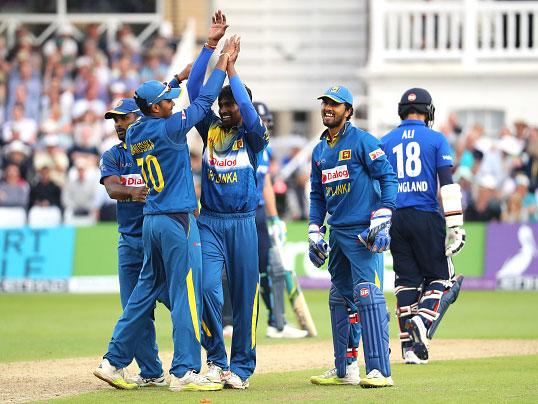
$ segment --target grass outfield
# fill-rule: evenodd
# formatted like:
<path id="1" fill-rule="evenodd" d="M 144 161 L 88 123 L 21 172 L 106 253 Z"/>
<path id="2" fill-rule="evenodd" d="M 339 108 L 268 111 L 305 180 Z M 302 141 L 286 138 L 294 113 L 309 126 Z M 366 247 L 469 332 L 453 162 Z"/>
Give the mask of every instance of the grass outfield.
<path id="1" fill-rule="evenodd" d="M 5 294 L 0 296 L 1 335 L 0 340 L 0 362 L 28 360 L 99 356 L 105 352 L 114 325 L 121 311 L 118 295 L 21 294 L 17 295 Z M 532 292 L 485 292 L 463 291 L 457 303 L 450 309 L 435 338 L 470 339 L 536 339 L 538 335 L 538 326 L 534 309 L 538 295 Z M 319 332 L 318 340 L 330 340 L 330 326 L 326 290 L 306 291 L 306 297 Z M 156 321 L 158 341 L 161 351 L 172 351 L 171 324 L 168 311 L 161 305 L 156 313 Z M 292 340 L 271 340 L 265 337 L 266 321 L 266 312 L 262 304 L 258 330 L 258 344 L 293 343 Z M 396 323 L 392 314 L 391 337 L 397 338 Z M 394 295 L 387 295 L 388 304 L 394 314 Z M 288 318 L 293 322 L 293 315 L 288 312 Z"/>
<path id="2" fill-rule="evenodd" d="M 538 356 L 525 356 L 499 358 L 434 362 L 426 366 L 407 366 L 399 364 L 393 366 L 393 374 L 400 375 L 396 380 L 396 386 L 392 388 L 366 390 L 355 386 L 313 386 L 308 381 L 310 376 L 323 370 L 315 370 L 254 375 L 251 379 L 251 388 L 245 391 L 224 390 L 219 392 L 201 393 L 170 392 L 165 388 L 148 388 L 135 391 L 123 391 L 108 389 L 61 399 L 56 401 L 68 403 L 122 402 L 168 403 L 178 402 L 222 404 L 220 403 L 251 403 L 274 402 L 304 403 L 315 402 L 331 403 L 358 402 L 363 403 L 378 402 L 429 403 L 456 403 L 463 402 L 482 403 L 503 402 L 536 403 L 538 393 L 536 383 L 538 376 Z"/>

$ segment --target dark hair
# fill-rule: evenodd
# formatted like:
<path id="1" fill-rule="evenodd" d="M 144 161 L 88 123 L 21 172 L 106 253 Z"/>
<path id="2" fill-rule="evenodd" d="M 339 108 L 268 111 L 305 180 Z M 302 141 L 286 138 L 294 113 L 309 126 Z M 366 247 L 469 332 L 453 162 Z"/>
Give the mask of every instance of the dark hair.
<path id="1" fill-rule="evenodd" d="M 349 116 L 345 119 L 348 121 L 352 118 L 354 113 L 353 106 L 350 104 L 346 102 L 345 105 L 345 107 L 346 111 L 350 109 L 351 110 L 351 114 L 349 114 Z"/>
<path id="2" fill-rule="evenodd" d="M 235 103 L 237 103 L 233 95 L 233 93 L 230 85 L 225 85 L 222 89 L 218 97 L 218 100 L 220 103 L 221 99 L 227 98 L 231 99 Z M 248 94 L 251 101 L 252 101 L 252 92 L 246 85 L 244 86 Z"/>
<path id="3" fill-rule="evenodd" d="M 151 114 L 151 110 L 149 105 L 148 107 L 147 101 L 144 99 L 140 97 L 135 93 L 134 99 L 136 104 L 140 109 L 140 110 L 145 116 L 149 116 Z"/>

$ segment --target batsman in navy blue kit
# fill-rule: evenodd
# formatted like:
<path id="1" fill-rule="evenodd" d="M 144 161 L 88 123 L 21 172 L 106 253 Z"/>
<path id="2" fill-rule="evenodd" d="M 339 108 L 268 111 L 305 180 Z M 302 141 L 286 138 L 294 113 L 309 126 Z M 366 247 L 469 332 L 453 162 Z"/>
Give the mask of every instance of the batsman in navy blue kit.
<path id="1" fill-rule="evenodd" d="M 135 164 L 139 167 L 145 183 L 149 190 L 143 211 L 144 217 L 142 233 L 144 253 L 143 267 L 135 287 L 122 315 L 116 325 L 106 355 L 94 374 L 114 387 L 122 389 L 133 389 L 139 385 L 125 381 L 123 370 L 133 359 L 139 338 L 152 312 L 157 299 L 163 291 L 168 291 L 173 327 L 174 352 L 170 372 L 170 391 L 205 391 L 222 389 L 222 384 L 212 382 L 199 374 L 201 366 L 201 330 L 202 304 L 201 241 L 194 213 L 197 208 L 186 133 L 206 116 L 219 93 L 226 75 L 225 71 L 231 54 L 235 51 L 236 44 L 226 40 L 223 51 L 212 74 L 196 99 L 188 108 L 173 114 L 174 100 L 180 95 L 177 79 L 171 83 L 148 81 L 138 87 L 135 93 L 135 100 L 144 116 L 128 128 L 126 138 L 127 149 Z"/>
<path id="2" fill-rule="evenodd" d="M 135 287 L 141 271 L 144 257 L 142 239 L 143 209 L 148 191 L 140 170 L 132 160 L 126 146 L 125 139 L 127 128 L 143 115 L 140 111 L 133 98 L 124 98 L 119 101 L 115 107 L 104 115 L 105 119 L 113 119 L 119 143 L 103 153 L 100 162 L 101 177 L 100 181 L 105 187 L 110 197 L 117 200 L 117 212 L 118 230 L 120 234 L 118 245 L 118 270 L 121 304 L 123 309 L 127 304 L 128 300 Z M 140 374 L 126 380 L 131 383 L 135 383 L 142 387 L 149 386 L 162 386 L 166 385 L 161 362 L 158 356 L 154 322 L 153 316 L 146 318 L 147 323 L 141 333 L 135 353 L 135 359 L 140 369 Z M 168 305 L 167 294 L 160 298 Z"/>
<path id="3" fill-rule="evenodd" d="M 383 257 L 381 253 L 389 248 L 391 216 L 396 200 L 397 182 L 396 177 L 377 139 L 369 133 L 355 127 L 349 121 L 353 114 L 353 96 L 345 86 L 330 87 L 321 97 L 321 114 L 323 123 L 327 128 L 312 153 L 309 238 L 309 257 L 315 266 L 320 267 L 329 258 L 328 269 L 331 275 L 331 285 L 329 300 L 335 362 L 335 367 L 321 375 L 311 377 L 312 384 L 331 385 L 359 384 L 363 387 L 389 387 L 393 385 L 389 357 L 389 318 L 379 276 L 383 270 Z M 353 339 L 358 343 L 358 336 L 350 333 L 362 333 L 366 374 L 361 380 Z M 325 220 L 327 214 L 330 227 L 329 244 L 324 239 L 326 231 Z"/>
<path id="4" fill-rule="evenodd" d="M 249 387 L 249 378 L 254 371 L 256 362 L 256 332 L 258 308 L 259 279 L 258 264 L 258 243 L 255 220 L 258 198 L 256 184 L 256 173 L 259 156 L 267 146 L 270 134 L 252 104 L 250 92 L 241 81 L 234 67 L 238 52 L 231 55 L 227 71 L 230 84 L 222 89 L 218 99 L 219 117 L 211 111 L 196 127 L 203 140 L 201 209 L 198 221 L 202 241 L 204 304 L 203 327 L 203 345 L 207 352 L 208 368 L 207 378 L 216 382 L 222 381 L 227 388 L 244 389 Z M 215 45 L 220 37 L 211 33 L 215 24 L 220 25 L 215 19 L 209 36 L 214 41 L 204 46 L 198 59 L 193 65 L 187 87 L 191 101 L 197 99 L 200 85 Z M 233 311 L 233 334 L 229 366 L 223 337 L 222 316 L 223 297 L 222 270 L 226 271 Z M 218 33 L 224 35 L 224 29 Z"/>
<path id="5" fill-rule="evenodd" d="M 465 242 L 460 186 L 452 181 L 452 151 L 444 135 L 431 129 L 434 119 L 435 109 L 430 94 L 422 88 L 411 88 L 402 95 L 398 108 L 401 124 L 382 138 L 382 147 L 397 175 L 398 183 L 397 201 L 390 232 L 395 275 L 395 289 L 402 355 L 406 364 L 423 364 L 428 362 L 428 345 L 450 304 L 455 303 L 464 277 L 455 275 L 451 257 L 461 251 Z M 444 215 L 440 211 L 437 199 L 439 185 Z"/>

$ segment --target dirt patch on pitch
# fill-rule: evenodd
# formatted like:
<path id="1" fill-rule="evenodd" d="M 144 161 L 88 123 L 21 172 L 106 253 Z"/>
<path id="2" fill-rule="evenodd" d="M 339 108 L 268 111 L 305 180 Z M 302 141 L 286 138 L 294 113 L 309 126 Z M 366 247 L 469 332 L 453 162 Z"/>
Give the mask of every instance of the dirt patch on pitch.
<path id="1" fill-rule="evenodd" d="M 50 399 L 108 388 L 110 387 L 93 376 L 92 372 L 99 362 L 100 358 L 77 358 L 70 359 L 0 363 L 0 402 L 19 402 Z M 314 342 L 304 340 L 296 343 L 264 345 L 258 346 L 257 373 L 269 373 L 279 371 L 287 371 L 326 368 L 331 367 L 332 343 L 328 341 Z M 430 350 L 431 361 L 441 360 L 461 359 L 538 354 L 538 340 L 434 340 Z M 400 362 L 398 341 L 392 340 L 391 344 L 393 361 Z M 164 364 L 168 365 L 171 360 L 171 352 L 165 352 L 160 355 Z M 136 366 L 132 364 L 128 371 L 136 373 Z"/>

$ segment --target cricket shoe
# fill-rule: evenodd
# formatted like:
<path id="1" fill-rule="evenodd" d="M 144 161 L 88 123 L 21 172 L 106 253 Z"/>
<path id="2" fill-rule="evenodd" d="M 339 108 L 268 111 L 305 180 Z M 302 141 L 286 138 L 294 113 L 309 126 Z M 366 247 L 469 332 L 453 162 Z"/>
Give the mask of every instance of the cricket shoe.
<path id="1" fill-rule="evenodd" d="M 405 351 L 403 355 L 404 363 L 407 364 L 425 364 L 429 363 L 427 357 L 425 360 L 418 357 L 414 350 L 412 349 L 408 349 L 410 350 Z"/>
<path id="2" fill-rule="evenodd" d="M 284 330 L 279 331 L 276 327 L 270 326 L 267 327 L 267 331 L 266 335 L 270 338 L 281 339 L 279 338 L 295 339 L 304 338 L 308 336 L 308 331 L 296 328 L 290 325 L 286 324 L 283 329 Z"/>
<path id="3" fill-rule="evenodd" d="M 231 325 L 225 325 L 227 326 L 223 327 L 223 337 L 226 338 L 232 338 L 233 334 L 233 326 Z"/>
<path id="4" fill-rule="evenodd" d="M 212 382 L 217 383 L 222 383 L 222 379 L 224 375 L 224 372 L 222 368 L 218 366 L 211 362 L 209 362 L 208 365 L 208 370 L 205 376 L 206 378 Z"/>
<path id="5" fill-rule="evenodd" d="M 427 336 L 427 330 L 420 316 L 416 315 L 410 319 L 406 321 L 405 326 L 406 330 L 408 331 L 411 338 L 415 344 L 421 344 L 427 349 L 429 344 L 429 340 Z"/>
<path id="6" fill-rule="evenodd" d="M 360 383 L 361 387 L 366 388 L 392 387 L 394 384 L 393 380 L 390 376 L 386 377 L 382 375 L 380 371 L 374 368 L 366 377 L 362 379 Z"/>
<path id="7" fill-rule="evenodd" d="M 102 361 L 93 373 L 96 377 L 106 382 L 116 389 L 122 389 L 129 390 L 139 388 L 138 384 L 134 383 L 130 383 L 125 380 L 124 375 L 124 368 L 119 369 L 111 365 L 107 358 L 102 360 Z"/>
<path id="8" fill-rule="evenodd" d="M 124 379 L 129 383 L 136 384 L 140 387 L 163 387 L 168 385 L 168 384 L 163 373 L 160 377 L 149 378 L 143 378 L 139 375 L 129 376 Z"/>
<path id="9" fill-rule="evenodd" d="M 213 391 L 222 390 L 222 383 L 215 383 L 206 378 L 206 377 L 199 374 L 192 370 L 187 372 L 184 376 L 180 378 L 176 376 L 171 374 L 171 378 L 169 388 L 169 390 L 174 391 Z"/>
<path id="10" fill-rule="evenodd" d="M 356 361 L 346 366 L 346 375 L 342 378 L 338 377 L 336 368 L 327 371 L 319 376 L 312 376 L 309 381 L 314 384 L 321 385 L 358 385 L 361 383 L 359 367 Z"/>
<path id="11" fill-rule="evenodd" d="M 249 383 L 248 379 L 243 381 L 238 375 L 230 371 L 226 371 L 228 372 L 225 372 L 222 379 L 224 383 L 224 387 L 226 388 L 239 389 L 246 389 L 249 387 Z"/>

